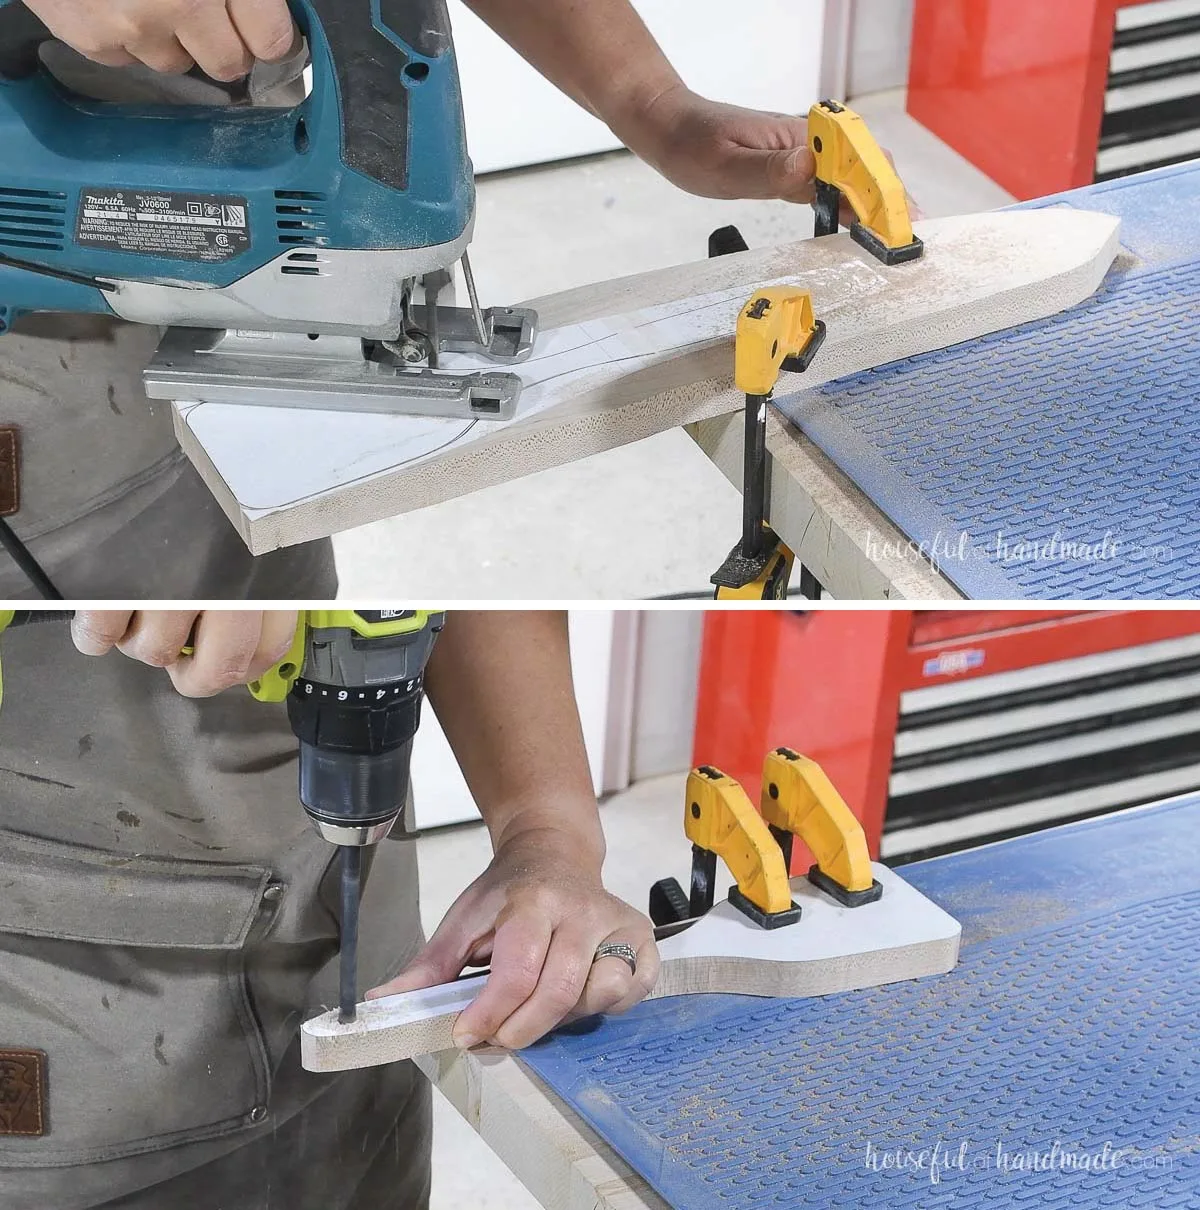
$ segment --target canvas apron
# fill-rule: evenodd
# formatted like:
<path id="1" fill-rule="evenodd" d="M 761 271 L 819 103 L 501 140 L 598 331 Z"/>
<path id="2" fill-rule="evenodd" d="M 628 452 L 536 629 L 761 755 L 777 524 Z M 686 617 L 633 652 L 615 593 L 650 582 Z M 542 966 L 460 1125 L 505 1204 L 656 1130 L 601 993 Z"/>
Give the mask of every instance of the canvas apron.
<path id="1" fill-rule="evenodd" d="M 0 638 L 6 694 L 0 717 L 0 1125 L 20 1128 L 0 1134 L 0 1206 L 14 1210 L 420 1210 L 428 1197 L 429 1093 L 409 1064 L 330 1079 L 302 1071 L 295 1039 L 301 1020 L 336 1000 L 337 902 L 330 870 L 334 851 L 313 833 L 297 801 L 295 744 L 282 707 L 260 705 L 239 689 L 201 703 L 179 698 L 163 674 L 117 655 L 94 661 L 75 654 L 64 626 L 14 631 Z M 23 444 L 23 504 L 13 523 L 69 597 L 330 599 L 337 590 L 330 545 L 322 542 L 254 561 L 175 445 L 167 406 L 148 402 L 138 384 L 159 333 L 100 318 L 31 317 L 0 343 L 0 424 L 18 424 Z M 364 988 L 400 969 L 419 945 L 415 852 L 400 840 L 380 845 L 364 900 L 361 971 Z M 203 80 L 171 81 L 135 72 L 126 76 L 139 89 L 181 89 L 189 99 L 217 100 L 220 90 Z M 20 1065 L 2 1053 L 45 1053 L 45 1084 L 34 1107 Z M 62 53 L 57 73 L 100 94 L 114 83 Z M 0 599 L 28 594 L 20 573 L 0 554 Z"/>
<path id="2" fill-rule="evenodd" d="M 76 654 L 63 624 L 13 630 L 0 639 L 6 695 L 0 715 L 0 1050 L 46 1053 L 45 1133 L 38 1137 L 0 1132 L 0 1204 L 7 1210 L 91 1210 L 95 1207 L 193 1207 L 206 1210 L 338 1210 L 343 1207 L 408 1210 L 423 1204 L 428 1147 L 427 1094 L 409 1064 L 334 1080 L 305 1073 L 299 1066 L 296 1039 L 301 1020 L 336 1002 L 338 900 L 332 849 L 313 831 L 297 800 L 296 743 L 282 706 L 261 704 L 239 689 L 202 702 L 181 698 L 163 673 L 116 654 L 99 660 Z M 410 841 L 392 839 L 379 846 L 364 898 L 360 968 L 364 990 L 394 974 L 420 945 L 415 850 Z M 6 1091 L 0 1052 L 0 1102 Z"/>
<path id="3" fill-rule="evenodd" d="M 159 329 L 90 316 L 25 316 L 0 342 L 0 427 L 15 426 L 20 444 L 19 509 L 8 521 L 68 599 L 259 598 L 326 599 L 336 592 L 331 544 L 315 543 L 254 559 L 176 443 L 169 404 L 147 400 L 140 379 L 160 340 Z M 87 63 L 64 46 L 53 44 L 43 51 L 55 74 L 75 91 L 110 101 L 122 96 L 138 102 L 224 104 L 237 100 L 292 104 L 303 94 L 294 80 L 304 67 L 303 52 L 286 64 L 257 68 L 245 95 L 196 77 L 166 77 L 141 69 L 112 70 Z M 0 600 L 36 595 L 12 561 L 0 550 Z"/>

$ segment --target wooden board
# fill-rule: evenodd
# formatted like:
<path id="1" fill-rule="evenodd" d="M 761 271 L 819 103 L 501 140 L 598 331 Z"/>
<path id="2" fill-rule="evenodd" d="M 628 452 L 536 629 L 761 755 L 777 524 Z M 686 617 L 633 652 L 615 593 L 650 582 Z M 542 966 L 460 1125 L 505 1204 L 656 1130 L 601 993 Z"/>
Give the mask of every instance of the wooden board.
<path id="1" fill-rule="evenodd" d="M 797 925 L 775 930 L 760 929 L 726 901 L 686 931 L 659 943 L 663 969 L 652 997 L 714 992 L 789 997 L 825 995 L 947 972 L 956 965 L 961 928 L 956 921 L 883 864 L 872 867 L 884 891 L 879 902 L 847 910 L 803 878 L 792 879 L 793 898 L 803 909 Z M 309 1071 L 332 1071 L 373 1066 L 443 1050 L 453 1045 L 452 1032 L 456 1017 L 478 996 L 487 976 L 478 976 L 453 983 L 362 1004 L 355 1023 L 341 1025 L 334 1011 L 308 1021 L 302 1029 L 302 1062 Z"/>
<path id="2" fill-rule="evenodd" d="M 785 283 L 810 288 L 830 338 L 804 383 L 814 384 L 1063 311 L 1092 295 L 1117 254 L 1119 221 L 1111 216 L 1062 208 L 940 219 L 916 225 L 928 248 L 921 262 L 885 268 L 845 235 L 805 241 L 581 288 L 530 303 L 541 314 L 542 330 L 533 359 L 519 369 L 527 385 L 515 420 L 489 423 L 194 403 L 174 405 L 178 439 L 253 552 L 258 554 L 426 506 L 700 420 L 737 411 L 744 402 L 732 385 L 732 337 L 738 311 L 756 287 Z M 446 368 L 470 362 L 445 356 Z"/>

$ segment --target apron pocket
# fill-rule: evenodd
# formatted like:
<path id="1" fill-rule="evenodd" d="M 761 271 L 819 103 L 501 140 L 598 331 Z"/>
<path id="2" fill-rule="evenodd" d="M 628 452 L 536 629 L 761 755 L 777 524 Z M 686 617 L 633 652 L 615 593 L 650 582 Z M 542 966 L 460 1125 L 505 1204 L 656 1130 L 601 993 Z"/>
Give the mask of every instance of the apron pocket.
<path id="1" fill-rule="evenodd" d="M 245 976 L 244 950 L 268 932 L 279 909 L 267 868 L 118 855 L 0 832 L 0 1049 L 43 1050 L 46 1060 L 46 1134 L 33 1138 L 0 1136 L 0 1167 L 43 1167 L 97 1162 L 230 1134 L 263 1121 L 270 1094 L 270 1068 Z"/>

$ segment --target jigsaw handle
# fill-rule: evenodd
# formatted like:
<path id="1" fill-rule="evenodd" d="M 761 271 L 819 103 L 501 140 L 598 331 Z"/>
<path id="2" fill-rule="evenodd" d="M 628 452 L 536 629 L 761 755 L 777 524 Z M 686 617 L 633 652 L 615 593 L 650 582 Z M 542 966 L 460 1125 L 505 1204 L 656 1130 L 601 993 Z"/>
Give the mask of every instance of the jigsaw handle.
<path id="1" fill-rule="evenodd" d="M 435 69 L 445 70 L 452 42 L 447 0 L 289 0 L 291 9 L 312 47 L 319 86 L 322 67 L 331 64 L 341 99 L 343 158 L 347 166 L 399 190 L 408 189 L 411 148 L 410 91 L 424 86 Z M 323 65 L 313 25 L 315 19 L 328 50 L 328 63 Z M 461 98 L 458 117 L 461 122 Z"/>
<path id="2" fill-rule="evenodd" d="M 399 190 L 408 188 L 411 153 L 410 91 L 426 84 L 434 70 L 454 70 L 446 58 L 452 44 L 450 21 L 445 0 L 287 0 L 294 17 L 313 49 L 314 91 L 335 86 L 341 100 L 342 152 L 346 166 Z M 40 72 L 39 46 L 54 35 L 20 0 L 0 0 L 0 82 L 25 82 Z M 226 115 L 226 120 L 238 121 L 242 115 Z"/>
<path id="3" fill-rule="evenodd" d="M 40 64 L 38 52 L 41 44 L 54 37 L 41 20 L 17 0 L 0 0 L 0 80 L 23 80 L 37 72 Z"/>

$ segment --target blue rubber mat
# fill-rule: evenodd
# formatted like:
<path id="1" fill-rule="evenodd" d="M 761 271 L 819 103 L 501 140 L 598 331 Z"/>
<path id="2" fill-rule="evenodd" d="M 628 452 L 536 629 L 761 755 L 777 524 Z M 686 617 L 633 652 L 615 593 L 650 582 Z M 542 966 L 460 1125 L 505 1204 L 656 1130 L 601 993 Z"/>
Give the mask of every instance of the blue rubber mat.
<path id="1" fill-rule="evenodd" d="M 559 1033 L 523 1054 L 523 1059 L 678 1210 L 754 1210 L 810 1207 L 1096 1208 L 1200 1208 L 1200 797 L 1068 827 L 905 868 L 905 877 L 954 914 L 965 926 L 961 962 L 951 975 L 807 1001 L 723 996 L 684 997 L 642 1005 L 627 1017 Z"/>
<path id="2" fill-rule="evenodd" d="M 1041 200 L 1033 207 L 1064 204 L 1121 216 L 1123 254 L 1096 296 L 1071 312 L 948 349 L 892 364 L 776 401 L 781 412 L 806 433 L 967 597 L 1051 599 L 1196 598 L 1200 594 L 1200 161 Z"/>

